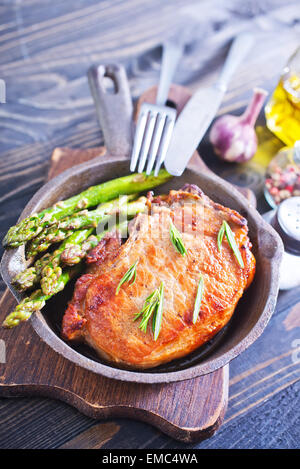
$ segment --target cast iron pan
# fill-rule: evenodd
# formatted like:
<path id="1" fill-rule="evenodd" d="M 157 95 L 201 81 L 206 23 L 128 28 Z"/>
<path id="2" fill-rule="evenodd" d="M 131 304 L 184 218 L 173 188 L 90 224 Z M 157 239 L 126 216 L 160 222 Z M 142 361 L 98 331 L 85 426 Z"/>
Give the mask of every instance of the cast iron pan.
<path id="1" fill-rule="evenodd" d="M 32 316 L 31 321 L 33 327 L 40 337 L 57 352 L 78 365 L 101 375 L 120 380 L 147 383 L 164 383 L 189 379 L 212 372 L 226 364 L 242 352 L 258 338 L 267 324 L 275 307 L 278 290 L 279 269 L 282 253 L 282 242 L 277 234 L 239 192 L 228 183 L 215 175 L 203 173 L 198 167 L 191 164 L 181 177 L 174 178 L 166 184 L 156 189 L 154 193 L 165 193 L 171 189 L 178 189 L 186 183 L 196 184 L 210 197 L 215 201 L 238 211 L 248 219 L 249 233 L 257 263 L 255 279 L 248 291 L 242 297 L 228 326 L 210 343 L 187 357 L 153 369 L 144 371 L 134 371 L 118 368 L 102 361 L 87 347 L 73 347 L 61 339 L 59 329 L 64 309 L 72 294 L 72 287 L 54 297 L 42 311 Z M 129 157 L 132 141 L 132 104 L 125 71 L 122 67 L 114 65 L 91 67 L 88 74 L 91 89 L 105 139 L 107 151 L 105 155 L 88 162 L 71 168 L 50 181 L 38 191 L 24 209 L 20 219 L 80 192 L 91 185 L 129 174 Z M 11 284 L 12 277 L 25 268 L 24 246 L 20 248 L 6 251 L 1 262 L 1 272 L 6 283 L 16 298 L 20 300 L 21 296 Z M 114 83 L 114 94 L 107 93 L 104 84 L 108 76 Z"/>

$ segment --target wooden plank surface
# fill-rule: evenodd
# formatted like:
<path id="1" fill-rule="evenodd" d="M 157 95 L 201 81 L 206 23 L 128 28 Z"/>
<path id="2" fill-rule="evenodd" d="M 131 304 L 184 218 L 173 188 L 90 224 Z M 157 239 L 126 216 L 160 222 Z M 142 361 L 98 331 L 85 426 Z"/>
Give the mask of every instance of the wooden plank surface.
<path id="1" fill-rule="evenodd" d="M 263 86 L 270 91 L 275 85 L 282 67 L 299 42 L 300 16 L 298 1 L 263 0 L 229 1 L 222 8 L 219 2 L 212 0 L 195 1 L 177 0 L 158 1 L 134 0 L 109 2 L 92 0 L 68 2 L 27 0 L 22 2 L 0 4 L 0 77 L 6 81 L 7 93 L 6 104 L 0 106 L 0 132 L 1 148 L 0 171 L 0 203 L 1 237 L 16 220 L 24 205 L 45 180 L 50 156 L 54 147 L 63 146 L 89 148 L 103 144 L 85 75 L 86 69 L 93 63 L 119 61 L 126 65 L 129 75 L 134 98 L 158 80 L 160 55 L 159 43 L 182 23 L 190 25 L 195 19 L 202 24 L 193 32 L 193 38 L 176 76 L 176 82 L 187 85 L 193 90 L 212 81 L 221 65 L 230 40 L 234 34 L 248 27 L 257 32 L 257 45 L 235 75 L 225 98 L 220 112 L 237 112 L 245 106 L 254 86 Z M 230 367 L 230 399 L 225 423 L 213 438 L 200 444 L 201 448 L 233 447 L 237 448 L 268 447 L 299 448 L 299 363 L 293 362 L 296 341 L 300 339 L 298 316 L 300 295 L 300 288 L 280 294 L 276 311 L 264 334 L 250 349 L 233 361 Z M 12 447 L 47 448 L 51 447 L 156 448 L 182 447 L 178 444 L 146 424 L 120 419 L 107 422 L 96 422 L 63 403 L 41 398 L 24 398 L 20 399 L 0 399 L 0 447 Z M 207 162 L 217 171 L 223 171 L 214 156 L 207 152 Z"/>

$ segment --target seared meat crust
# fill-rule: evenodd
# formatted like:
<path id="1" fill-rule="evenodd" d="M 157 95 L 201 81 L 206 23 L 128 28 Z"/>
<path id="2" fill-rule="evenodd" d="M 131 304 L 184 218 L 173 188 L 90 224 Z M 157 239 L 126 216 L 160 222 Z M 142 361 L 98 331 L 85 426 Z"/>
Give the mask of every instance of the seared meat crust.
<path id="1" fill-rule="evenodd" d="M 90 271 L 77 281 L 73 297 L 63 319 L 62 335 L 68 340 L 82 340 L 88 343 L 102 356 L 112 362 L 134 368 L 149 368 L 186 355 L 208 341 L 229 321 L 244 290 L 252 281 L 255 270 L 255 261 L 248 236 L 247 221 L 237 212 L 212 201 L 196 186 L 185 186 L 181 191 L 171 191 L 168 195 L 147 199 L 151 213 L 139 214 L 135 219 L 128 239 L 122 246 L 117 236 L 106 237 L 90 256 Z M 160 285 L 164 281 L 164 306 L 161 330 L 158 339 L 154 342 L 150 322 L 146 334 L 139 329 L 139 321 L 133 321 L 134 316 L 142 309 L 146 297 Z M 217 235 L 224 219 L 230 224 L 244 261 L 244 269 L 239 266 L 225 237 L 219 253 L 217 246 Z M 170 240 L 169 231 L 171 219 L 181 233 L 182 239 L 187 251 L 185 256 L 178 254 Z M 195 325 L 192 321 L 194 305 L 200 274 L 204 279 L 204 291 L 199 315 Z M 130 266 L 138 260 L 135 284 L 123 283 L 118 295 L 115 294 L 118 284 Z"/>

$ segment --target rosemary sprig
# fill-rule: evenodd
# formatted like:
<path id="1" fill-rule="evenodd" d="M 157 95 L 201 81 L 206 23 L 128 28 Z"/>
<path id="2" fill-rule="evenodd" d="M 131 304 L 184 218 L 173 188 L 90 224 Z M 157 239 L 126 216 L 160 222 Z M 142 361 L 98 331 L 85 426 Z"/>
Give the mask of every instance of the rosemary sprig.
<path id="1" fill-rule="evenodd" d="M 193 318 L 193 324 L 195 324 L 197 320 L 200 310 L 204 288 L 204 280 L 202 275 L 201 274 L 200 279 L 198 285 L 197 292 L 194 305 Z"/>
<path id="2" fill-rule="evenodd" d="M 140 323 L 139 327 L 142 331 L 146 333 L 148 322 L 154 310 L 157 306 L 159 301 L 159 290 L 157 289 L 147 297 L 144 303 L 142 310 L 134 317 L 134 321 L 137 320 L 142 315 L 142 319 Z"/>
<path id="3" fill-rule="evenodd" d="M 224 234 L 225 234 L 230 247 L 232 250 L 240 266 L 240 267 L 244 268 L 244 263 L 239 249 L 237 244 L 233 233 L 228 223 L 224 220 L 218 234 L 218 249 L 220 252 Z"/>
<path id="4" fill-rule="evenodd" d="M 170 237 L 170 239 L 176 250 L 179 253 L 183 256 L 187 253 L 187 251 L 183 243 L 180 232 L 178 230 L 175 226 L 171 220 L 170 225 L 169 231 Z"/>
<path id="5" fill-rule="evenodd" d="M 223 222 L 218 234 L 217 242 L 218 244 L 218 250 L 221 251 L 221 246 L 223 239 L 225 231 L 225 227 L 224 222 Z"/>
<path id="6" fill-rule="evenodd" d="M 145 334 L 147 330 L 148 323 L 152 315 L 152 328 L 155 342 L 158 337 L 160 332 L 162 319 L 163 309 L 163 305 L 164 285 L 161 281 L 160 287 L 153 291 L 146 299 L 143 306 L 142 310 L 134 316 L 134 321 L 142 316 L 142 319 L 140 323 L 139 327 Z"/>
<path id="7" fill-rule="evenodd" d="M 133 281 L 131 283 L 132 286 L 135 283 L 136 279 L 136 275 L 137 275 L 136 271 L 136 267 L 138 262 L 138 259 L 127 271 L 119 283 L 118 286 L 116 290 L 116 294 L 117 296 L 122 285 L 126 282 L 129 282 L 133 277 Z"/>
<path id="8" fill-rule="evenodd" d="M 161 327 L 163 311 L 164 293 L 164 285 L 162 281 L 161 284 L 159 288 L 159 302 L 157 307 L 154 312 L 153 317 L 152 328 L 154 336 L 154 341 L 156 341 L 159 335 Z"/>

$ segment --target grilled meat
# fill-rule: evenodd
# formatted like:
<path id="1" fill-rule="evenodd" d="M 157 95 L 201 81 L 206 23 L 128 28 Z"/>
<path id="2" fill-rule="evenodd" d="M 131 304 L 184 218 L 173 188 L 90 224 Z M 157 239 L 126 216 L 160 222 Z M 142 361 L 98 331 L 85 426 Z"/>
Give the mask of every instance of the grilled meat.
<path id="1" fill-rule="evenodd" d="M 116 364 L 133 368 L 145 368 L 154 367 L 190 353 L 212 338 L 230 319 L 241 296 L 254 277 L 255 261 L 248 236 L 247 221 L 237 212 L 212 201 L 198 187 L 188 185 L 178 191 L 171 191 L 167 196 L 151 197 L 147 200 L 149 212 L 140 214 L 135 218 L 127 240 L 122 246 L 118 236 L 106 237 L 88 258 L 89 265 L 88 272 L 77 281 L 73 297 L 63 318 L 62 334 L 66 340 L 84 340 L 103 357 Z M 146 333 L 139 328 L 139 321 L 132 320 L 141 310 L 146 299 L 159 285 L 164 282 L 164 302 L 161 329 L 158 339 L 154 340 L 150 321 Z M 227 221 L 233 232 L 244 262 L 244 268 L 240 267 L 226 238 L 218 251 L 217 238 L 223 219 Z M 179 231 L 187 252 L 184 256 L 177 252 L 170 239 L 169 231 L 171 220 Z M 200 275 L 204 279 L 204 290 L 197 322 L 193 324 L 193 311 Z M 136 282 L 125 282 L 116 296 L 118 284 L 128 269 L 138 260 Z"/>

